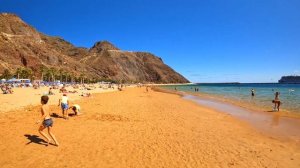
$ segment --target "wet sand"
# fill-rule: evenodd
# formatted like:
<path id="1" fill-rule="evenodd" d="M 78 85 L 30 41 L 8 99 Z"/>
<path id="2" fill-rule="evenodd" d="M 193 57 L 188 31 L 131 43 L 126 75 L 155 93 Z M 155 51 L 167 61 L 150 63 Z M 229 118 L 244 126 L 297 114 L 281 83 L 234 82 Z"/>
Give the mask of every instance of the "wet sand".
<path id="1" fill-rule="evenodd" d="M 262 133 L 250 125 L 229 115 L 207 107 L 201 106 L 194 102 L 182 99 L 179 95 L 150 91 L 146 93 L 145 88 L 131 88 L 124 91 L 96 94 L 91 98 L 84 98 L 76 101 L 82 106 L 83 115 L 64 120 L 60 118 L 54 118 L 54 133 L 60 143 L 60 147 L 50 146 L 46 147 L 37 131 L 38 125 L 34 124 L 39 117 L 39 107 L 28 107 L 27 111 L 21 110 L 15 110 L 8 113 L 0 113 L 0 150 L 1 154 L 0 161 L 1 167 L 138 167 L 151 167 L 155 168 L 164 167 L 261 167 L 300 167 L 300 147 L 295 141 L 278 139 Z M 53 105 L 51 111 L 60 114 L 58 107 Z"/>
<path id="2" fill-rule="evenodd" d="M 280 113 L 271 111 L 272 112 L 265 112 L 250 110 L 242 107 L 236 106 L 219 101 L 216 100 L 206 99 L 196 96 L 190 95 L 186 95 L 182 98 L 196 102 L 203 106 L 209 107 L 218 111 L 227 113 L 237 118 L 247 122 L 258 129 L 258 130 L 268 134 L 272 136 L 279 137 L 283 139 L 291 139 L 300 144 L 300 119 L 298 118 L 287 117 L 283 117 Z"/>
<path id="3" fill-rule="evenodd" d="M 236 106 L 247 109 L 251 111 L 269 112 L 273 112 L 274 103 L 273 105 L 271 102 L 270 100 L 270 104 L 267 105 L 269 106 L 263 106 L 255 104 L 255 102 L 249 101 L 249 102 L 238 99 L 229 98 L 224 96 L 212 94 L 202 93 L 198 93 L 188 92 L 188 94 L 193 95 L 199 97 L 203 99 L 207 99 L 209 100 L 221 102 L 226 104 L 230 104 L 234 106 Z M 281 105 L 280 111 L 278 112 L 277 113 L 278 116 L 283 117 L 295 118 L 300 119 L 300 113 L 298 110 L 294 111 L 290 111 L 286 109 Z"/>

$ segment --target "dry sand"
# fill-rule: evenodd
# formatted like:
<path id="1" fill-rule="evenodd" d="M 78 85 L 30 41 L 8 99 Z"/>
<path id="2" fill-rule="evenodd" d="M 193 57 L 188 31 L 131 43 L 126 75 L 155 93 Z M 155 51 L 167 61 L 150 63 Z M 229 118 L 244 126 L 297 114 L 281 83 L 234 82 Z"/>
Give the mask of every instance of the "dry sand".
<path id="1" fill-rule="evenodd" d="M 38 125 L 34 124 L 39 117 L 39 107 L 28 107 L 28 111 L 20 110 L 0 114 L 0 163 L 1 167 L 109 167 L 120 168 L 131 167 L 135 168 L 146 167 L 158 168 L 163 167 L 190 167 L 195 168 L 208 167 L 212 168 L 219 167 L 259 167 L 300 168 L 300 146 L 294 142 L 278 139 L 261 133 L 245 123 L 236 119 L 229 115 L 205 108 L 187 100 L 183 100 L 180 96 L 171 94 L 151 91 L 147 93 L 144 88 L 134 88 L 123 91 L 97 94 L 92 98 L 85 98 L 77 101 L 82 107 L 83 115 L 64 120 L 60 118 L 54 118 L 54 132 L 60 144 L 59 148 L 51 145 L 46 147 L 37 131 Z M 51 106 L 51 111 L 61 114 L 58 106 Z M 28 95 L 28 99 L 33 98 Z"/>
<path id="2" fill-rule="evenodd" d="M 49 89 L 49 87 L 42 87 L 38 89 L 28 88 L 13 88 L 14 94 L 0 94 L 0 101 L 1 105 L 0 112 L 6 112 L 25 107 L 35 106 L 40 104 L 40 98 L 44 93 L 48 93 Z M 115 90 L 113 89 L 104 89 L 97 87 L 98 88 L 92 90 L 88 90 L 74 89 L 70 87 L 65 88 L 69 91 L 76 91 L 79 93 L 69 93 L 67 94 L 71 101 L 77 100 L 81 98 L 80 94 L 85 93 L 89 93 L 93 94 L 95 93 L 110 92 Z M 52 89 L 55 94 L 50 96 L 49 104 L 58 104 L 58 101 L 62 94 L 60 94 L 58 89 Z"/>

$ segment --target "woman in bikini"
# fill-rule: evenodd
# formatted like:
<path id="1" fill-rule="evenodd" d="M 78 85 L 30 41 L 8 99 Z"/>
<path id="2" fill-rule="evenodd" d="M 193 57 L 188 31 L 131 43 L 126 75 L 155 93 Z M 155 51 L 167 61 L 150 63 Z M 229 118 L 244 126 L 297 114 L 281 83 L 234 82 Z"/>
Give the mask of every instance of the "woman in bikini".
<path id="1" fill-rule="evenodd" d="M 280 93 L 278 92 L 276 92 L 275 95 L 275 99 L 273 100 L 274 106 L 274 110 L 278 109 L 276 110 L 279 111 L 279 108 L 281 104 L 281 100 L 280 102 L 279 97 Z"/>

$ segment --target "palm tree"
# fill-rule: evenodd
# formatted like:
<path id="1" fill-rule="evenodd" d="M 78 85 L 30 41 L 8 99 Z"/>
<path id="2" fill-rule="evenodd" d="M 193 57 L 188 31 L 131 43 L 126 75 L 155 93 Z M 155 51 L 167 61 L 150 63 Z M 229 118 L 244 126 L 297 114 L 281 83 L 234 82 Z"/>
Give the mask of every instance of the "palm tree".
<path id="1" fill-rule="evenodd" d="M 65 72 L 64 74 L 65 82 L 68 82 L 68 72 Z"/>
<path id="2" fill-rule="evenodd" d="M 70 76 L 71 80 L 71 84 L 72 83 L 74 82 L 74 73 L 71 72 Z"/>
<path id="3" fill-rule="evenodd" d="M 53 67 L 51 67 L 50 70 L 51 77 L 53 82 L 55 82 L 55 78 L 57 75 L 57 70 Z"/>
<path id="4" fill-rule="evenodd" d="M 80 74 L 80 80 L 81 78 L 80 82 L 81 84 L 84 83 L 84 79 L 85 75 L 84 74 Z"/>
<path id="5" fill-rule="evenodd" d="M 21 74 L 23 69 L 24 68 L 21 67 L 17 68 L 16 72 L 17 78 L 18 80 L 20 78 L 20 74 Z"/>
<path id="6" fill-rule="evenodd" d="M 41 77 L 42 82 L 44 79 L 44 74 L 46 74 L 48 69 L 46 66 L 43 65 L 40 67 Z"/>
<path id="7" fill-rule="evenodd" d="M 31 79 L 33 75 L 33 73 L 32 69 L 28 68 L 25 68 L 24 71 L 24 75 L 25 73 L 24 78 L 26 78 Z"/>
<path id="8" fill-rule="evenodd" d="M 8 79 L 12 77 L 13 76 L 9 70 L 7 69 L 6 68 L 3 72 L 2 76 L 1 74 L 1 79 L 4 78 L 4 79 Z"/>
<path id="9" fill-rule="evenodd" d="M 62 70 L 64 69 L 59 69 L 60 81 L 62 82 L 63 79 L 62 79 L 64 71 Z"/>
<path id="10" fill-rule="evenodd" d="M 52 74 L 52 73 L 51 69 L 47 69 L 45 75 L 48 80 L 46 81 L 50 82 L 51 80 L 50 81 Z"/>

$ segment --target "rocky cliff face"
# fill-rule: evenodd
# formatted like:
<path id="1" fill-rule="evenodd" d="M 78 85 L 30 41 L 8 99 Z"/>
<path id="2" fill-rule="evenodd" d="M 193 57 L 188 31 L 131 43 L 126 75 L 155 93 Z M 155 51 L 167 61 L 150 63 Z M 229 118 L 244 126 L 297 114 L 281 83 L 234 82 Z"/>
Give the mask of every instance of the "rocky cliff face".
<path id="1" fill-rule="evenodd" d="M 75 76 L 78 76 L 82 74 L 89 78 L 100 79 L 109 79 L 119 81 L 145 82 L 166 83 L 185 83 L 189 81 L 162 62 L 164 61 L 150 53 L 142 52 L 134 52 L 122 51 L 107 41 L 102 41 L 98 42 L 90 49 L 80 47 L 76 47 L 70 43 L 58 37 L 51 37 L 38 32 L 35 29 L 24 22 L 17 16 L 13 14 L 2 13 L 0 16 L 0 75 L 6 68 L 13 72 L 19 67 L 26 67 L 32 69 L 34 73 L 34 76 L 38 77 L 41 75 L 40 68 L 45 67 L 52 68 L 58 70 L 63 70 L 68 72 Z"/>

